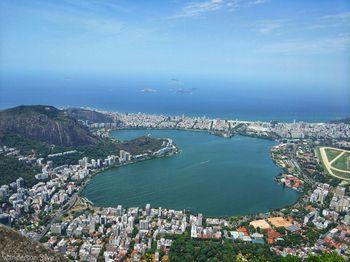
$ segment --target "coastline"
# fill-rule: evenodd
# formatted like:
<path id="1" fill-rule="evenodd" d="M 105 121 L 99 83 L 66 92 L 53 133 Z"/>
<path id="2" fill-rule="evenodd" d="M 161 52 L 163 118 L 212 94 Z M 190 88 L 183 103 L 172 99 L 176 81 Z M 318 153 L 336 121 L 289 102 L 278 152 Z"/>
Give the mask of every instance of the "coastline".
<path id="1" fill-rule="evenodd" d="M 205 217 L 230 218 L 235 218 L 243 216 L 246 217 L 260 216 L 267 213 L 272 212 L 279 211 L 285 208 L 291 208 L 296 205 L 297 205 L 301 198 L 303 192 L 298 191 L 291 188 L 286 188 L 286 190 L 291 190 L 297 194 L 297 199 L 291 204 L 284 205 L 280 207 L 274 208 L 269 208 L 265 211 L 255 212 L 251 212 L 238 214 L 222 215 L 210 215 Z M 213 133 L 207 130 L 190 129 L 180 128 L 144 128 L 140 127 L 132 128 L 128 127 L 126 128 L 118 128 L 109 130 L 109 136 L 113 131 L 138 130 L 160 130 L 171 131 L 194 132 L 200 132 L 220 137 L 229 139 L 234 138 L 234 136 L 230 137 L 224 137 L 220 135 L 213 134 Z M 235 135 L 239 136 L 267 140 L 276 142 L 278 143 L 279 141 L 275 139 L 268 139 L 263 137 L 247 135 L 237 134 Z M 128 165 L 129 164 L 123 164 L 121 165 L 117 165 L 110 167 L 108 167 L 104 170 L 97 172 L 100 173 L 111 169 Z M 270 153 L 270 158 L 274 165 L 281 171 L 284 170 L 275 162 Z M 281 188 L 283 186 L 275 180 L 280 175 L 278 174 L 272 177 L 273 181 L 277 184 L 279 184 Z M 198 213 L 190 209 L 185 209 L 192 214 Z M 130 164 L 138 163 L 144 161 L 138 161 Z M 270 147 L 268 152 L 272 152 Z M 100 206 L 104 208 L 108 206 Z M 151 158 L 147 160 L 152 160 Z M 101 207 L 97 206 L 93 205 L 96 207 Z M 178 151 L 181 152 L 181 149 Z"/>
<path id="2" fill-rule="evenodd" d="M 141 112 L 148 115 L 165 115 L 171 117 L 175 117 L 185 115 L 186 117 L 197 118 L 226 119 L 241 122 L 266 122 L 277 121 L 283 123 L 291 123 L 294 121 L 315 124 L 327 123 L 331 121 L 336 120 L 344 119 L 350 117 L 349 112 L 333 112 L 328 115 L 326 115 L 323 113 L 316 116 L 314 113 L 309 115 L 300 115 L 296 114 L 293 116 L 288 112 L 282 115 L 276 115 L 266 116 L 266 114 L 259 116 L 258 112 L 252 113 L 252 115 L 248 114 L 242 114 L 242 112 L 235 114 L 234 111 L 231 113 L 212 113 L 204 112 L 192 113 L 187 111 L 183 112 L 175 111 L 171 111 L 155 110 L 151 111 L 140 109 L 135 110 L 135 109 L 117 107 L 111 106 L 107 108 L 99 105 L 87 106 L 64 104 L 58 104 L 57 107 L 64 110 L 70 108 L 79 108 L 103 113 L 107 113 L 114 112 L 112 113 L 131 114 L 137 114 Z"/>
<path id="3" fill-rule="evenodd" d="M 153 115 L 149 115 L 141 113 L 125 113 L 105 111 L 93 109 L 91 110 L 110 116 L 115 120 L 120 119 L 124 124 L 112 127 L 106 129 L 109 136 L 111 131 L 126 130 L 170 130 L 179 131 L 202 132 L 228 139 L 238 135 L 260 139 L 264 139 L 274 141 L 281 143 L 282 139 L 288 139 L 288 137 L 284 137 L 263 128 L 260 130 L 260 125 L 263 126 L 267 124 L 272 126 L 276 124 L 271 122 L 272 123 L 257 121 L 239 121 L 231 120 L 209 119 L 202 117 L 196 117 Z M 298 198 L 291 206 L 299 205 L 298 204 L 305 192 L 291 188 L 291 190 L 295 190 L 298 194 Z M 215 130 L 214 123 L 221 122 L 228 127 L 224 130 Z M 193 128 L 202 120 L 209 121 L 205 123 L 209 123 L 211 124 L 205 128 L 202 124 L 201 128 Z M 187 127 L 178 127 L 187 121 L 188 119 L 192 119 L 193 123 Z M 315 123 L 305 123 L 313 126 L 318 126 L 329 125 L 326 123 L 319 122 Z M 275 166 L 286 172 L 273 158 L 270 153 L 270 156 Z M 286 124 L 291 126 L 295 125 L 297 126 L 306 124 L 302 122 L 299 123 L 294 122 Z M 131 118 L 135 122 L 125 123 L 125 119 Z M 163 124 L 168 122 L 171 123 L 169 127 L 162 126 Z M 152 119 L 161 119 L 152 124 Z M 313 137 L 312 132 L 309 136 L 307 134 L 305 138 Z M 274 177 L 275 182 L 278 183 L 277 179 L 278 175 Z M 274 210 L 280 210 L 289 206 L 278 208 Z M 146 125 L 141 121 L 144 116 Z M 100 128 L 101 124 L 97 124 L 97 129 Z M 298 138 L 300 139 L 304 139 L 304 135 Z M 252 129 L 246 128 L 252 126 L 254 127 Z M 293 133 L 289 139 L 293 139 Z M 84 108 L 88 110 L 92 108 Z M 146 126 L 150 124 L 153 126 Z M 250 215 L 256 214 L 255 212 Z M 305 177 L 302 173 L 301 175 Z"/>
<path id="4" fill-rule="evenodd" d="M 322 139 L 305 138 L 301 131 L 301 138 L 292 138 L 296 134 L 290 131 L 291 139 L 285 136 L 279 137 L 269 129 L 275 127 L 276 123 L 234 123 L 217 120 L 205 120 L 184 118 L 180 120 L 173 119 L 157 122 L 158 117 L 150 118 L 141 114 L 135 115 L 119 116 L 124 122 L 115 118 L 113 123 L 91 123 L 77 119 L 90 129 L 94 135 L 122 141 L 129 140 L 145 135 L 148 130 L 155 137 L 168 137 L 154 150 L 149 149 L 142 155 L 130 148 L 125 149 L 133 154 L 127 158 L 116 163 L 109 160 L 115 158 L 115 152 L 110 153 L 102 164 L 95 165 L 95 155 L 91 156 L 87 154 L 79 161 L 79 165 L 67 167 L 71 169 L 76 168 L 82 175 L 77 183 L 70 183 L 70 176 L 62 177 L 64 185 L 69 184 L 68 188 L 60 186 L 60 195 L 73 189 L 73 193 L 62 206 L 53 204 L 49 213 L 41 212 L 38 217 L 40 220 L 33 230 L 26 228 L 29 237 L 48 243 L 54 238 L 59 226 L 62 230 L 69 223 L 69 233 L 63 232 L 61 241 L 69 241 L 71 234 L 75 235 L 72 229 L 78 221 L 78 233 L 84 228 L 80 221 L 88 214 L 95 218 L 89 222 L 89 237 L 93 237 L 94 231 L 105 229 L 103 225 L 96 226 L 95 221 L 101 221 L 102 217 L 109 219 L 108 225 L 123 214 L 123 224 L 129 228 L 124 237 L 131 240 L 137 237 L 129 230 L 145 230 L 145 223 L 162 221 L 164 214 L 169 218 L 173 216 L 189 217 L 190 228 L 187 219 L 176 222 L 170 221 L 173 227 L 182 222 L 181 229 L 177 227 L 179 234 L 191 234 L 191 238 L 200 238 L 235 239 L 235 230 L 243 229 L 250 232 L 249 241 L 256 245 L 256 229 L 251 226 L 263 220 L 277 230 L 283 224 L 284 230 L 279 232 L 286 241 L 290 241 L 295 229 L 302 234 L 314 233 L 311 245 L 316 244 L 315 240 L 326 237 L 323 232 L 333 229 L 326 225 L 325 227 L 315 220 L 314 224 L 319 230 L 315 232 L 315 227 L 306 221 L 312 214 L 312 208 L 322 208 L 326 204 L 332 210 L 333 201 L 330 205 L 328 196 L 322 203 L 315 202 L 314 195 L 321 190 L 328 190 L 336 195 L 339 190 L 346 190 L 339 187 L 337 181 L 325 175 L 316 163 L 315 146 L 324 143 Z M 120 177 L 128 177 L 128 180 L 118 179 L 113 182 L 115 172 L 108 172 L 107 184 L 98 179 L 97 185 L 102 185 L 103 191 L 92 186 L 91 194 L 82 194 L 93 178 L 114 168 L 131 165 L 148 160 L 170 156 L 181 152 L 173 140 L 183 147 L 183 154 L 186 159 L 184 167 L 190 163 L 195 166 L 205 160 L 216 161 L 218 165 L 196 167 L 199 171 L 188 169 L 176 180 L 162 178 L 168 181 L 164 186 L 151 178 L 154 176 L 147 172 L 153 164 L 137 165 L 141 168 L 124 169 L 119 173 Z M 181 183 L 191 171 L 196 184 L 203 178 L 207 185 L 198 184 L 198 189 L 207 194 L 208 188 L 212 194 L 217 190 L 232 190 L 230 194 L 215 194 L 216 202 L 202 194 L 197 195 L 195 189 L 191 194 L 196 197 L 202 197 L 202 201 L 191 201 L 185 193 L 192 188 Z M 214 180 L 206 180 L 207 174 L 217 174 L 222 169 L 229 170 L 238 163 L 236 184 L 246 189 L 247 195 L 238 193 L 237 187 L 232 185 L 232 180 L 225 180 L 227 184 L 222 184 L 223 180 L 218 177 Z M 261 167 L 262 162 L 274 167 L 283 172 L 273 177 L 268 169 L 253 169 L 254 175 L 239 168 L 240 155 L 245 156 L 245 163 L 251 162 L 252 167 Z M 343 124 L 325 124 L 326 129 L 333 128 L 332 133 L 336 137 L 335 129 L 348 134 L 350 128 Z M 177 203 L 169 201 L 164 196 L 164 201 L 158 201 L 156 188 L 162 188 L 163 192 L 167 192 L 171 199 L 178 199 Z M 269 241 L 270 249 L 279 255 L 282 247 L 279 242 Z M 111 138 L 112 131 L 143 130 L 131 134 L 127 131 L 120 133 L 122 139 Z M 308 127 L 305 123 L 293 123 L 282 128 L 292 128 Z M 129 219 L 139 216 L 147 220 L 137 220 L 136 224 L 129 225 Z M 168 164 L 168 169 L 174 171 L 166 174 L 170 175 L 182 170 Z M 269 149 L 270 154 L 257 158 L 252 152 L 262 153 Z M 221 138 L 231 138 L 238 135 L 237 143 L 221 140 Z M 178 132 L 205 132 L 206 135 L 197 134 L 185 135 Z M 232 197 L 233 191 L 236 196 L 235 203 L 229 201 L 225 204 L 227 197 Z M 278 202 L 273 200 L 277 191 L 283 192 Z M 196 152 L 213 152 L 209 154 L 198 154 L 198 157 L 187 157 Z M 206 144 L 205 139 L 212 135 L 220 137 L 208 140 L 215 142 Z M 135 198 L 146 196 L 149 192 L 154 192 L 153 196 L 145 197 L 143 201 Z M 296 252 L 305 244 L 303 239 L 295 248 Z M 155 130 L 174 131 L 176 135 L 172 136 L 170 132 L 151 132 Z M 250 198 L 244 201 L 254 191 L 259 199 Z M 97 206 L 87 198 L 91 196 L 93 200 L 95 193 Z M 290 201 L 284 201 L 289 198 L 291 191 L 296 196 Z M 149 213 L 150 203 L 158 207 Z M 148 232 L 158 232 L 156 228 L 147 227 Z M 269 237 L 269 229 L 260 235 Z M 247 141 L 251 138 L 255 141 L 248 146 Z M 173 188 L 179 193 L 173 194 L 172 185 L 179 185 Z M 128 201 L 125 196 L 136 199 L 136 201 Z M 167 232 L 168 228 L 164 225 L 161 232 Z M 80 172 L 82 168 L 89 169 L 87 173 Z M 145 172 L 143 176 L 129 176 Z M 221 207 L 227 208 L 219 216 Z M 139 187 L 148 187 L 144 193 Z M 268 140 L 273 142 L 260 142 L 257 140 Z M 242 152 L 242 146 L 250 150 Z M 121 191 L 113 196 L 113 190 Z M 192 219 L 200 219 L 200 225 Z M 196 147 L 201 143 L 207 147 Z M 103 202 L 109 196 L 111 201 Z M 245 179 L 249 184 L 241 183 Z M 270 184 L 279 184 L 270 188 Z M 227 178 L 230 174 L 226 174 L 223 179 Z M 146 203 L 145 212 L 142 207 Z M 145 183 L 148 179 L 152 184 Z M 230 151 L 224 144 L 229 145 Z M 131 244 L 131 248 L 138 247 Z M 209 171 L 204 173 L 203 168 Z M 265 189 L 260 191 L 262 185 Z M 132 185 L 132 191 L 128 185 Z M 269 202 L 263 201 L 269 198 Z M 117 198 L 112 197 L 120 194 Z"/>

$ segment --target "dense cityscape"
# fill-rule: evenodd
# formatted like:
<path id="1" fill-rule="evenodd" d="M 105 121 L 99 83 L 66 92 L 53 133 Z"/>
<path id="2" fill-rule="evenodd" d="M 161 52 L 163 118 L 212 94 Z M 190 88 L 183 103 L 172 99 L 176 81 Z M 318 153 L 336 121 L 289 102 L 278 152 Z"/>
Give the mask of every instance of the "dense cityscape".
<path id="1" fill-rule="evenodd" d="M 269 122 L 228 120 L 218 119 L 212 119 L 205 117 L 173 116 L 154 115 L 139 113 L 119 113 L 99 111 L 110 116 L 114 121 L 110 123 L 85 123 L 92 127 L 104 128 L 133 128 L 174 129 L 197 130 L 208 131 L 226 137 L 230 137 L 235 134 L 243 134 L 274 139 L 278 138 L 299 139 L 307 139 L 307 138 L 332 141 L 339 146 L 350 147 L 350 143 L 346 140 L 350 135 L 350 128 L 349 124 L 343 123 L 314 123 L 298 122 L 288 123 L 273 121 Z"/>
<path id="2" fill-rule="evenodd" d="M 34 154 L 22 155 L 17 148 L 1 147 L 1 154 L 41 168 L 41 172 L 36 175 L 37 183 L 30 188 L 26 187 L 23 177 L 0 187 L 0 197 L 2 201 L 0 219 L 1 223 L 11 226 L 22 234 L 43 243 L 48 247 L 63 254 L 69 259 L 81 261 L 122 261 L 128 258 L 132 261 L 159 261 L 176 260 L 176 251 L 172 252 L 172 246 L 180 235 L 193 239 L 230 241 L 233 245 L 245 242 L 247 245 L 268 247 L 266 252 L 271 252 L 275 255 L 284 257 L 291 255 L 304 259 L 311 255 L 323 252 L 335 252 L 344 257 L 349 257 L 350 229 L 350 192 L 346 170 L 341 182 L 326 174 L 318 154 L 318 146 L 324 145 L 342 148 L 349 148 L 350 125 L 342 123 L 300 123 L 254 122 L 185 117 L 171 117 L 141 114 L 128 114 L 105 112 L 99 112 L 112 118 L 114 122 L 96 123 L 82 119 L 78 119 L 100 137 L 108 137 L 110 130 L 134 128 L 203 130 L 228 138 L 235 135 L 245 135 L 278 140 L 279 144 L 271 149 L 271 158 L 282 170 L 275 180 L 284 187 L 292 188 L 300 193 L 299 199 L 294 205 L 264 213 L 232 217 L 206 217 L 201 214 L 192 214 L 190 210 L 174 210 L 163 207 L 154 207 L 148 204 L 144 207 L 123 207 L 121 202 L 109 208 L 97 208 L 87 199 L 78 196 L 80 192 L 94 175 L 104 169 L 132 163 L 155 157 L 169 156 L 180 152 L 171 139 L 165 140 L 159 150 L 146 154 L 133 155 L 123 150 L 117 155 L 110 155 L 104 159 L 91 159 L 84 157 L 75 164 L 54 165 L 54 159 L 77 153 L 76 149 L 39 157 Z M 238 254 L 244 258 L 248 254 Z"/>
<path id="3" fill-rule="evenodd" d="M 322 262 L 350 262 L 350 0 L 298 0 L 288 1 L 266 0 L 178 0 L 156 1 L 96 0 L 0 0 L 0 262 Z"/>

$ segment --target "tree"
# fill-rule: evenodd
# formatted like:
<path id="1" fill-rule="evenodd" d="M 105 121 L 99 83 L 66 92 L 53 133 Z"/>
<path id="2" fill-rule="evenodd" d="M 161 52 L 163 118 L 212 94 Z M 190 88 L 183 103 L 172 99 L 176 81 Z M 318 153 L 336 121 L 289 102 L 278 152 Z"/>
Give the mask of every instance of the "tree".
<path id="1" fill-rule="evenodd" d="M 346 262 L 345 258 L 344 258 L 340 256 L 335 253 L 324 253 L 324 254 L 317 256 L 312 256 L 308 257 L 306 261 L 309 262 Z"/>
<path id="2" fill-rule="evenodd" d="M 295 256 L 289 255 L 285 257 L 282 257 L 280 261 L 283 262 L 300 262 L 301 260 L 301 259 Z"/>
<path id="3" fill-rule="evenodd" d="M 152 262 L 152 253 L 148 252 L 145 254 L 145 258 L 146 262 Z"/>

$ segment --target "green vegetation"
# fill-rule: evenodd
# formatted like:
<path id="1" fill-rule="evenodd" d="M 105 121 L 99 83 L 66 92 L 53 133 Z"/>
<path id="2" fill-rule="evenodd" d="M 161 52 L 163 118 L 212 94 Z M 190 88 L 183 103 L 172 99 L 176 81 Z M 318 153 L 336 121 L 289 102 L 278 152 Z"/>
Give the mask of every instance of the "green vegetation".
<path id="1" fill-rule="evenodd" d="M 46 156 L 46 155 L 65 151 L 68 148 L 60 146 L 50 145 L 46 143 L 31 139 L 21 137 L 20 135 L 14 134 L 6 134 L 1 138 L 0 143 L 1 144 L 5 145 L 8 147 L 13 147 L 20 150 L 21 154 L 28 155 L 34 153 L 37 155 L 42 156 Z"/>
<path id="2" fill-rule="evenodd" d="M 226 240 L 222 242 L 214 240 L 195 240 L 183 235 L 177 238 L 173 243 L 169 258 L 169 262 L 186 261 L 246 261 L 261 262 L 265 261 L 298 262 L 302 262 L 300 258 L 292 256 L 280 257 L 271 252 L 268 246 L 264 245 L 256 245 L 249 243 L 237 242 L 233 242 Z M 310 262 L 319 262 L 323 261 L 336 262 L 345 262 L 346 260 L 334 253 L 326 254 L 311 256 L 303 261 Z"/>
<path id="3" fill-rule="evenodd" d="M 315 150 L 315 154 L 317 158 L 321 164 L 322 170 L 327 174 L 330 176 L 333 174 L 329 174 L 327 169 L 323 161 L 321 156 L 320 147 L 317 147 Z"/>
<path id="4" fill-rule="evenodd" d="M 342 151 L 334 149 L 325 149 L 325 151 L 327 155 L 328 160 L 331 161 L 336 158 L 336 157 L 342 153 Z"/>
<path id="5" fill-rule="evenodd" d="M 108 138 L 100 139 L 97 144 L 73 147 L 69 147 L 50 145 L 46 143 L 25 138 L 12 134 L 8 134 L 2 138 L 1 143 L 9 147 L 13 147 L 19 150 L 22 155 L 34 155 L 37 157 L 43 157 L 45 161 L 52 160 L 54 168 L 55 167 L 67 164 L 69 165 L 78 164 L 79 159 L 83 157 L 87 157 L 90 159 L 103 159 L 110 155 L 119 155 L 119 150 L 125 150 L 136 155 L 155 151 L 160 149 L 164 140 L 150 137 L 142 137 L 127 141 L 119 142 Z M 4 184 L 8 184 L 14 181 L 19 177 L 23 177 L 28 186 L 34 185 L 37 181 L 34 176 L 42 171 L 40 168 L 32 164 L 28 164 L 22 161 L 18 161 L 15 157 L 8 157 L 1 155 L 0 158 L 0 185 Z M 47 155 L 62 152 L 69 151 L 72 150 L 77 150 L 77 153 L 47 158 Z"/>
<path id="6" fill-rule="evenodd" d="M 9 228 L 5 227 L 0 224 L 0 261 L 52 261 L 54 262 L 69 261 L 61 254 L 48 249 L 42 245 L 30 240 L 27 238 Z"/>
<path id="7" fill-rule="evenodd" d="M 174 240 L 170 250 L 169 262 L 186 261 L 234 261 L 251 261 L 256 262 L 260 261 L 283 262 L 302 262 L 300 258 L 288 255 L 287 257 L 281 257 L 276 255 L 270 250 L 268 245 L 261 245 L 227 240 L 201 239 L 191 239 L 187 231 L 184 235 L 176 236 L 169 236 Z M 340 256 L 334 253 L 327 253 L 318 255 L 311 256 L 302 261 L 311 262 L 319 262 L 323 261 L 336 262 L 345 262 L 346 260 Z M 315 232 L 309 232 L 307 238 L 314 239 L 316 236 Z M 295 239 L 286 240 L 291 245 L 293 245 Z"/>
<path id="8" fill-rule="evenodd" d="M 95 123 L 110 123 L 114 122 L 114 119 L 111 117 L 105 114 L 98 112 L 90 110 L 79 108 L 70 108 L 66 110 L 66 111 L 68 115 L 76 119 L 87 121 Z"/>
<path id="9" fill-rule="evenodd" d="M 222 242 L 221 240 L 199 240 L 191 239 L 187 231 L 184 235 L 176 236 L 174 241 L 171 247 L 169 259 L 170 262 L 185 261 L 234 261 L 241 256 L 250 260 L 248 261 L 273 261 L 277 258 L 270 250 L 268 246 L 264 245 L 256 245 L 248 243 L 238 242 L 232 243 L 232 241 L 226 240 Z"/>
<path id="10" fill-rule="evenodd" d="M 50 158 L 50 160 L 53 160 L 54 166 L 58 166 L 66 164 L 77 164 L 79 159 L 83 157 L 87 157 L 90 159 L 103 159 L 110 155 L 119 155 L 119 150 L 124 150 L 134 155 L 157 151 L 160 149 L 164 140 L 155 138 L 147 137 L 142 137 L 127 141 L 119 142 L 108 138 L 102 139 L 95 145 L 80 146 L 80 147 L 65 149 L 68 150 L 72 150 L 74 149 L 78 151 L 78 153 L 61 156 Z"/>
<path id="11" fill-rule="evenodd" d="M 47 223 L 50 219 L 50 215 L 48 214 L 44 211 L 42 211 L 39 215 L 39 220 L 40 218 L 39 225 L 39 226 L 46 225 Z"/>
<path id="12" fill-rule="evenodd" d="M 91 134 L 87 128 L 83 126 L 75 119 L 71 117 L 64 111 L 51 106 L 41 106 L 21 106 L 0 111 L 0 139 L 1 143 L 4 137 L 10 134 L 19 136 L 24 138 L 46 143 L 51 145 L 68 146 L 75 146 L 96 144 L 99 140 L 99 138 Z"/>
<path id="13" fill-rule="evenodd" d="M 347 261 L 345 258 L 341 257 L 335 253 L 327 253 L 325 254 L 312 256 L 308 257 L 305 261 L 308 262 L 345 262 Z M 302 261 L 299 259 L 297 260 L 294 261 L 300 261 Z M 282 260 L 283 261 L 288 261 L 288 260 Z M 290 261 L 293 261 L 293 260 L 289 260 Z"/>
<path id="14" fill-rule="evenodd" d="M 350 153 L 346 152 L 341 156 L 336 160 L 336 161 L 332 163 L 332 167 L 333 167 L 343 170 L 350 171 L 350 169 L 347 162 L 349 157 L 350 157 Z"/>
<path id="15" fill-rule="evenodd" d="M 25 181 L 26 185 L 30 186 L 35 184 L 36 182 L 35 175 L 41 171 L 40 168 L 33 167 L 27 164 L 23 161 L 18 161 L 16 158 L 9 156 L 0 155 L 0 185 L 7 184 L 14 182 L 17 178 L 22 177 Z"/>
<path id="16" fill-rule="evenodd" d="M 320 151 L 320 147 L 317 147 L 315 151 L 317 159 L 320 161 L 321 165 L 322 168 L 325 173 L 329 175 L 329 177 L 333 177 L 332 181 L 324 181 L 324 179 L 320 179 L 320 177 L 318 177 L 318 181 L 321 182 L 325 182 L 329 183 L 334 186 L 339 183 L 339 178 L 334 177 L 333 174 L 336 175 L 336 176 L 341 177 L 346 179 L 350 179 L 350 174 L 345 172 L 340 172 L 333 169 L 332 168 L 333 175 L 329 173 L 322 159 Z M 334 163 L 331 165 L 334 166 Z M 339 160 L 335 161 L 336 162 Z"/>
<path id="17" fill-rule="evenodd" d="M 112 139 L 96 137 L 76 120 L 68 115 L 68 113 L 50 106 L 22 106 L 0 111 L 0 145 L 4 145 L 19 150 L 21 155 L 27 156 L 31 155 L 35 158 L 44 158 L 45 161 L 52 160 L 55 167 L 67 164 L 77 164 L 79 159 L 83 157 L 87 157 L 91 159 L 103 159 L 110 155 L 118 155 L 120 150 L 124 150 L 129 152 L 134 155 L 152 152 L 159 150 L 165 140 L 146 137 L 142 137 L 129 141 L 120 142 Z M 23 177 L 28 186 L 32 186 L 36 182 L 35 175 L 42 171 L 37 165 L 19 161 L 14 157 L 10 157 L 0 156 L 0 185 L 4 184 L 8 184 L 14 181 L 19 177 Z M 86 117 L 96 119 L 102 118 L 99 114 L 93 114 L 87 111 L 74 111 L 70 112 L 82 114 Z M 47 158 L 48 155 L 67 151 L 76 150 L 77 153 Z"/>
<path id="18" fill-rule="evenodd" d="M 332 171 L 334 174 L 335 175 L 346 179 L 350 179 L 350 173 L 342 172 L 335 170 L 332 169 Z"/>

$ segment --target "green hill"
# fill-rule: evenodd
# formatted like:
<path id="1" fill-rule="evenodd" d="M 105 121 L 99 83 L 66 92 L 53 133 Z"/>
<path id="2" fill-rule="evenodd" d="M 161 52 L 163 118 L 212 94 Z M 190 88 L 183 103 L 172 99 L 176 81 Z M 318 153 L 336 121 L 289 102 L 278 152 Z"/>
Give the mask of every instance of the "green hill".
<path id="1" fill-rule="evenodd" d="M 28 139 L 43 142 L 51 145 L 64 146 L 76 146 L 96 144 L 99 139 L 95 137 L 75 119 L 69 116 L 66 112 L 51 106 L 39 105 L 33 106 L 20 106 L 13 108 L 0 111 L 0 143 L 9 138 L 7 136 L 17 136 L 22 139 Z"/>
<path id="2" fill-rule="evenodd" d="M 79 108 L 69 108 L 65 110 L 68 114 L 70 116 L 78 120 L 87 121 L 94 123 L 110 123 L 115 122 L 113 118 L 106 114 L 91 110 Z"/>
<path id="3" fill-rule="evenodd" d="M 79 159 L 86 157 L 97 159 L 103 159 L 112 154 L 118 155 L 120 150 L 125 150 L 136 155 L 159 150 L 165 140 L 147 137 L 142 137 L 129 141 L 125 141 L 121 142 L 107 138 L 103 138 L 95 136 L 85 127 L 79 123 L 75 117 L 93 121 L 112 121 L 106 115 L 91 111 L 78 109 L 71 111 L 71 117 L 67 111 L 60 110 L 54 107 L 38 105 L 39 106 L 20 106 L 13 108 L 0 111 L 0 145 L 4 145 L 18 149 L 23 156 L 33 155 L 37 158 L 41 157 L 46 160 L 53 160 L 53 165 L 57 166 L 65 164 L 77 164 Z M 34 175 L 40 172 L 41 168 L 34 164 L 29 164 L 24 161 L 18 161 L 15 157 L 4 154 L 0 154 L 0 185 L 7 184 L 14 181 L 19 177 L 23 177 L 28 187 L 37 182 Z M 73 154 L 47 159 L 48 154 L 63 152 L 68 150 L 76 150 L 77 152 Z"/>
<path id="4" fill-rule="evenodd" d="M 0 261 L 22 262 L 23 261 L 48 261 L 59 262 L 70 261 L 62 255 L 51 250 L 50 250 L 41 244 L 33 241 L 23 236 L 17 232 L 0 224 Z"/>

